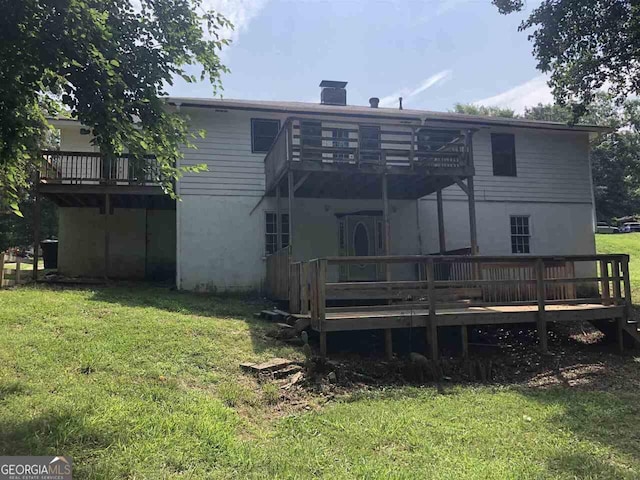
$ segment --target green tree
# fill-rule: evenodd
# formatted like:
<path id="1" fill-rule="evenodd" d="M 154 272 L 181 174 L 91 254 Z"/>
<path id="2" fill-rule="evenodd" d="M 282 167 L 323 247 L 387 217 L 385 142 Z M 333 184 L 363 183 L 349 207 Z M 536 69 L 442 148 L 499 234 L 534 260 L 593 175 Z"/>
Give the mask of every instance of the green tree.
<path id="1" fill-rule="evenodd" d="M 487 106 L 472 104 L 456 103 L 452 111 L 456 113 L 475 115 L 499 117 L 513 118 L 517 116 L 514 110 L 507 108 L 492 106 Z"/>
<path id="2" fill-rule="evenodd" d="M 18 203 L 28 183 L 29 165 L 36 161 L 49 116 L 63 109 L 71 116 L 91 128 L 97 144 L 105 155 L 114 156 L 126 151 L 139 158 L 150 152 L 157 157 L 161 181 L 167 193 L 173 194 L 172 182 L 188 168 L 176 169 L 176 161 L 181 157 L 179 145 L 192 146 L 193 134 L 189 132 L 186 118 L 166 108 L 163 98 L 176 75 L 191 83 L 198 79 L 187 72 L 186 66 L 201 65 L 200 80 L 208 79 L 212 83 L 214 95 L 221 86 L 220 74 L 227 71 L 217 54 L 229 41 L 220 37 L 220 30 L 232 26 L 223 16 L 213 11 L 204 11 L 200 0 L 0 0 L 0 120 L 0 210 L 18 211 Z"/>
<path id="3" fill-rule="evenodd" d="M 566 0 L 543 0 L 520 25 L 520 31 L 531 30 L 529 37 L 533 42 L 533 52 L 538 62 L 537 69 L 550 73 L 550 82 L 556 102 L 561 105 L 571 105 L 573 120 L 583 115 L 601 89 L 606 88 L 619 105 L 627 98 L 640 93 L 640 4 L 634 0 L 596 0 L 588 1 Z M 491 0 L 503 15 L 524 9 L 524 0 Z"/>

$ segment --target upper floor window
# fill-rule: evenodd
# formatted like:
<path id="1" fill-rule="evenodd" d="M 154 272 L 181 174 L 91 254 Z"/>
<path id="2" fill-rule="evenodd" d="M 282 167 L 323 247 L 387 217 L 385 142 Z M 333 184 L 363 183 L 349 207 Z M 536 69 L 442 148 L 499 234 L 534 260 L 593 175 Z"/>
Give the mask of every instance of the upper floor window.
<path id="1" fill-rule="evenodd" d="M 511 245 L 512 253 L 517 254 L 526 254 L 530 253 L 530 231 L 529 216 L 510 216 L 511 240 Z"/>
<path id="2" fill-rule="evenodd" d="M 280 120 L 264 119 L 251 119 L 252 151 L 252 153 L 267 153 L 271 147 L 280 129 Z"/>
<path id="3" fill-rule="evenodd" d="M 513 134 L 491 133 L 491 137 L 493 166 L 493 174 L 496 176 L 516 176 L 515 138 Z"/>

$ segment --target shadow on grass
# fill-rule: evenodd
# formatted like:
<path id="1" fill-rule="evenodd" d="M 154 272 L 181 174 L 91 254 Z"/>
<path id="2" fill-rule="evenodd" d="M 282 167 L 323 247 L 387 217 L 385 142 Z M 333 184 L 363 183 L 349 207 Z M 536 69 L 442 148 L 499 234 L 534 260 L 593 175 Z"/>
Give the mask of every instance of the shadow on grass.
<path id="1" fill-rule="evenodd" d="M 273 340 L 266 337 L 266 332 L 274 327 L 269 322 L 255 317 L 255 313 L 259 312 L 267 307 L 268 303 L 265 299 L 254 296 L 235 294 L 209 294 L 178 291 L 173 288 L 145 283 L 134 283 L 96 287 L 92 288 L 91 300 L 95 301 L 113 303 L 128 307 L 139 308 L 145 308 L 149 307 L 183 315 L 192 315 L 204 317 L 203 321 L 210 319 L 221 321 L 227 318 L 240 319 L 248 325 L 254 352 L 260 353 L 273 346 Z"/>
<path id="2" fill-rule="evenodd" d="M 102 463 L 87 465 L 78 458 L 91 456 L 91 452 L 105 451 L 117 440 L 105 434 L 91 429 L 84 422 L 85 415 L 81 412 L 57 412 L 49 411 L 29 419 L 17 419 L 0 425 L 0 452 L 6 456 L 55 456 L 59 455 L 70 456 L 74 459 L 74 477 L 83 478 L 91 477 L 104 478 L 112 478 L 118 474 L 112 467 Z"/>
<path id="3" fill-rule="evenodd" d="M 583 391 L 565 388 L 555 388 L 548 390 L 523 389 L 522 394 L 529 399 L 546 406 L 555 407 L 560 411 L 549 420 L 549 424 L 563 431 L 569 431 L 581 440 L 587 440 L 608 447 L 625 456 L 637 465 L 640 460 L 640 409 L 639 405 L 640 395 L 634 392 Z M 556 457 L 544 459 L 550 470 L 569 474 L 573 478 L 637 478 L 639 471 L 633 471 L 611 461 L 606 452 L 602 451 L 598 456 L 569 451 Z"/>

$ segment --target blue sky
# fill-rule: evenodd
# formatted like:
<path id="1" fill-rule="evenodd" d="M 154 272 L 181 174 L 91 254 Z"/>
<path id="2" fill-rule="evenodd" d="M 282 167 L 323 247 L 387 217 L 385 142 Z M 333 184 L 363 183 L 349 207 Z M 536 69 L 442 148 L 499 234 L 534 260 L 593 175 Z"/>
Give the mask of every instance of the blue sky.
<path id="1" fill-rule="evenodd" d="M 207 6 L 218 9 L 234 22 L 236 30 L 224 33 L 234 41 L 223 53 L 223 61 L 232 71 L 223 78 L 225 98 L 273 100 L 319 101 L 319 82 L 323 79 L 348 81 L 348 104 L 367 105 L 369 97 L 379 96 L 384 106 L 397 106 L 397 96 L 404 96 L 404 107 L 444 111 L 451 108 L 457 102 L 507 106 L 521 112 L 526 105 L 552 101 L 544 76 L 536 69 L 527 35 L 516 28 L 527 13 L 503 16 L 486 0 L 204 0 Z M 211 88 L 208 84 L 188 85 L 179 81 L 170 90 L 170 95 L 212 97 Z"/>

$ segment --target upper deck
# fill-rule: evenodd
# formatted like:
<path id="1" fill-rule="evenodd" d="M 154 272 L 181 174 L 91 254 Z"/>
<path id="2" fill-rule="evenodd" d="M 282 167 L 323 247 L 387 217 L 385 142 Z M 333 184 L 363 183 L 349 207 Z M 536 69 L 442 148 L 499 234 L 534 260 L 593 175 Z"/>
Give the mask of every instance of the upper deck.
<path id="1" fill-rule="evenodd" d="M 451 127 L 443 128 L 397 123 L 364 123 L 293 117 L 285 121 L 265 159 L 266 195 L 274 195 L 276 187 L 289 171 L 294 171 L 296 178 L 296 197 L 362 198 L 381 198 L 380 183 L 374 180 L 383 174 L 388 177 L 388 198 L 405 199 L 419 198 L 455 182 L 455 177 L 467 177 L 474 174 L 472 151 L 472 130 Z M 374 178 L 369 181 L 366 176 Z"/>
<path id="2" fill-rule="evenodd" d="M 110 158 L 98 152 L 52 151 L 43 151 L 38 175 L 38 191 L 62 206 L 80 206 L 99 207 L 103 205 L 105 193 L 112 196 L 112 205 L 120 207 L 130 207 L 171 208 L 174 201 L 165 196 L 160 181 L 162 173 L 154 157 L 134 158 L 126 154 Z"/>

